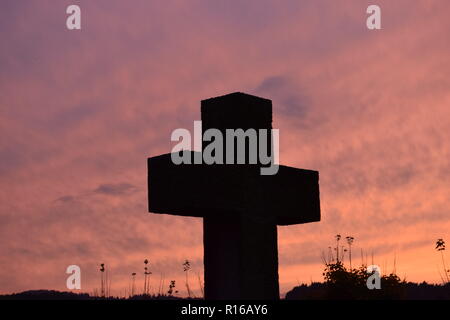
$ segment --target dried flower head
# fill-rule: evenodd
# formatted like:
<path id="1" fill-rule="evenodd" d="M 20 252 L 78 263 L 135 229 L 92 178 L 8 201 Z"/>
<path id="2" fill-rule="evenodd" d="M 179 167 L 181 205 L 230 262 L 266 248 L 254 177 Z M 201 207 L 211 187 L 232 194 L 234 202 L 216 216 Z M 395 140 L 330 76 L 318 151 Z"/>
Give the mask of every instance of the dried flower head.
<path id="1" fill-rule="evenodd" d="M 441 238 L 436 241 L 436 248 L 434 248 L 438 251 L 442 251 L 445 250 L 445 241 Z"/>

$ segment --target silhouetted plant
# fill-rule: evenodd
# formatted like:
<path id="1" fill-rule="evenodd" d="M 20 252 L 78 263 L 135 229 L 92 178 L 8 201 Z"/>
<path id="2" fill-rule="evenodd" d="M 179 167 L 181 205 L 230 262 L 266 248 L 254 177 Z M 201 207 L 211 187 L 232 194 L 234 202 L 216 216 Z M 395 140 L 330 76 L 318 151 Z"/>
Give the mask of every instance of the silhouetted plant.
<path id="1" fill-rule="evenodd" d="M 100 264 L 101 280 L 101 293 L 100 293 L 102 297 L 105 297 L 105 279 L 104 275 L 105 271 L 105 264 L 103 263 Z"/>
<path id="2" fill-rule="evenodd" d="M 145 259 L 144 262 L 145 267 L 144 268 L 144 295 L 148 295 L 149 293 L 149 278 L 150 274 L 152 274 L 149 270 L 148 263 L 149 265 L 149 263 L 148 259 Z"/>
<path id="3" fill-rule="evenodd" d="M 186 287 L 188 295 L 188 297 L 191 297 L 191 292 L 188 279 L 188 273 L 191 268 L 190 262 L 188 260 L 184 260 L 186 261 L 183 264 L 183 271 L 185 272 L 186 278 Z"/>
<path id="4" fill-rule="evenodd" d="M 343 246 L 341 246 L 341 256 L 340 260 L 344 263 L 345 258 L 345 254 L 347 251 L 347 249 Z"/>
<path id="5" fill-rule="evenodd" d="M 341 239 L 341 235 L 339 234 L 338 234 L 335 236 L 336 240 L 336 249 L 335 247 L 336 255 L 336 261 L 339 262 L 339 243 Z"/>
<path id="6" fill-rule="evenodd" d="M 443 282 L 445 283 L 449 283 L 449 276 L 450 270 L 447 269 L 444 256 L 445 246 L 445 241 L 441 238 L 439 238 L 436 242 L 436 246 L 435 248 L 441 255 L 445 280 L 444 279 L 441 274 L 441 277 Z"/>
<path id="7" fill-rule="evenodd" d="M 368 272 L 367 267 L 364 263 L 358 268 L 352 268 L 351 262 L 348 270 L 343 263 L 344 254 L 348 250 L 341 246 L 341 255 L 339 255 L 339 242 L 341 239 L 341 235 L 336 235 L 336 261 L 322 258 L 325 263 L 325 268 L 323 274 L 326 287 L 326 298 L 331 299 L 399 299 L 403 297 L 405 293 L 405 286 L 406 282 L 401 280 L 394 272 L 388 275 L 380 276 L 381 284 L 381 289 L 369 289 L 367 283 L 369 277 L 373 275 L 375 270 Z M 354 238 L 350 236 L 346 237 L 349 248 L 349 262 L 351 259 L 351 245 L 353 244 Z"/>
<path id="8" fill-rule="evenodd" d="M 367 285 L 367 281 L 371 275 L 373 275 L 375 271 L 371 273 L 367 272 L 366 266 L 362 266 L 356 269 L 347 270 L 341 261 L 334 263 L 326 264 L 323 274 L 327 289 L 326 294 L 328 299 L 360 299 L 364 300 L 371 299 L 401 299 L 404 295 L 406 282 L 401 280 L 396 274 L 392 273 L 388 275 L 381 276 L 381 289 L 374 289 L 370 290 Z"/>
<path id="9" fill-rule="evenodd" d="M 355 238 L 351 236 L 347 236 L 346 238 L 349 249 L 348 248 L 349 255 L 349 259 L 350 269 L 352 269 L 352 254 L 351 247 L 353 243 L 354 239 Z"/>
<path id="10" fill-rule="evenodd" d="M 168 296 L 172 296 L 174 292 L 175 293 L 177 293 L 179 292 L 175 290 L 176 284 L 175 280 L 171 280 L 169 287 L 168 293 L 167 291 Z"/>
<path id="11" fill-rule="evenodd" d="M 131 275 L 131 296 L 133 297 L 135 294 L 135 278 L 136 274 L 134 271 Z"/>

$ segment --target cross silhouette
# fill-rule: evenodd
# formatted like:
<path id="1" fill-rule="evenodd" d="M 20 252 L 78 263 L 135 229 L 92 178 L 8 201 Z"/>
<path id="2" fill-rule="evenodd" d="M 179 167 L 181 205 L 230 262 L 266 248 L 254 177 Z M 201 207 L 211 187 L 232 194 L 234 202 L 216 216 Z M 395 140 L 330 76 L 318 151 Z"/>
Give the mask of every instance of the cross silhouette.
<path id="1" fill-rule="evenodd" d="M 148 159 L 149 212 L 160 213 L 203 218 L 204 266 L 205 299 L 279 299 L 277 233 L 277 225 L 290 225 L 320 221 L 319 172 L 280 165 L 276 175 L 260 175 L 261 164 L 173 164 L 170 153 Z M 201 104 L 202 131 L 212 128 L 220 130 L 225 136 L 225 129 L 272 129 L 272 104 L 270 100 L 238 92 L 219 97 L 203 100 Z M 193 160 L 195 156 L 195 152 L 188 151 Z M 206 147 L 207 143 L 203 143 L 202 148 Z"/>

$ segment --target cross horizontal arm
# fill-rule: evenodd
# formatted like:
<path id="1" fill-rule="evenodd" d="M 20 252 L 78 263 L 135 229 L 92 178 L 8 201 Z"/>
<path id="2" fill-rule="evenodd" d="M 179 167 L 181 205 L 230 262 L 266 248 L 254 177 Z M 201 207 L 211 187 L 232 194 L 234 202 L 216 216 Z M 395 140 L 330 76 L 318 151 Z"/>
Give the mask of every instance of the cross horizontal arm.
<path id="1" fill-rule="evenodd" d="M 270 218 L 275 216 L 277 225 L 286 225 L 320 221 L 320 211 L 318 175 L 318 171 L 304 170 L 281 165 L 276 175 L 260 175 L 260 165 L 224 165 L 172 164 L 170 153 L 159 156 L 148 159 L 149 211 L 155 213 L 164 213 L 184 216 L 203 217 L 214 215 L 230 215 L 230 219 L 236 213 Z"/>

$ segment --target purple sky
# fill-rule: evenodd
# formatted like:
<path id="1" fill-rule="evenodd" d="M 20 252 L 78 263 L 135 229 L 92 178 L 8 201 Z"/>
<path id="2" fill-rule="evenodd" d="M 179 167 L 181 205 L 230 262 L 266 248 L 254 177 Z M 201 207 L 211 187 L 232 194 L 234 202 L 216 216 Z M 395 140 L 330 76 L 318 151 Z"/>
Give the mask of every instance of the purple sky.
<path id="1" fill-rule="evenodd" d="M 170 133 L 177 128 L 192 128 L 194 120 L 200 120 L 200 100 L 238 90 L 274 100 L 274 127 L 280 129 L 280 163 L 320 171 L 322 222 L 279 228 L 280 281 L 282 293 L 301 282 L 322 281 L 321 253 L 334 244 L 334 234 L 354 236 L 354 260 L 359 264 L 361 247 L 386 272 L 391 272 L 395 258 L 398 273 L 409 280 L 439 282 L 440 257 L 434 249 L 436 238 L 450 239 L 450 90 L 450 34 L 450 2 L 443 0 L 385 0 L 205 1 L 97 1 L 1 0 L 0 9 L 0 293 L 43 288 L 65 290 L 66 266 L 77 263 L 82 269 L 82 290 L 91 292 L 99 286 L 99 263 L 105 263 L 110 271 L 114 294 L 125 294 L 131 272 L 138 272 L 137 281 L 142 284 L 143 259 L 151 260 L 152 288 L 158 287 L 162 273 L 167 287 L 171 279 L 177 280 L 182 295 L 184 291 L 182 262 L 192 260 L 191 285 L 199 295 L 197 273 L 202 276 L 202 236 L 201 219 L 147 214 L 146 181 L 146 157 L 171 151 Z M 66 7 L 70 4 L 78 4 L 82 11 L 82 31 L 66 30 Z M 369 31 L 366 27 L 367 5 L 378 4 L 382 10 L 382 31 Z"/>

